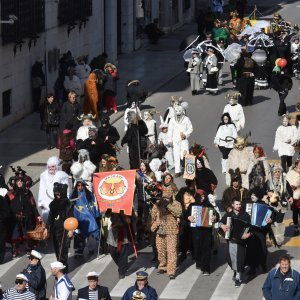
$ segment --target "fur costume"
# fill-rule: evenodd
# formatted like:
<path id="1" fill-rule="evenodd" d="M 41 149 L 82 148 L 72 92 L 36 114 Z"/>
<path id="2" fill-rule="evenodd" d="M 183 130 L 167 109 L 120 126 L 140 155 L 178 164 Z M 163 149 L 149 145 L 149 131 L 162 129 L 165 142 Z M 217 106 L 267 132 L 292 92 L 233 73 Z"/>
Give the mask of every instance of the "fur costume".
<path id="1" fill-rule="evenodd" d="M 189 152 L 189 148 L 188 139 L 193 131 L 193 127 L 191 122 L 189 118 L 185 116 L 185 112 L 182 106 L 176 105 L 174 108 L 175 112 L 175 116 L 170 120 L 169 125 L 168 134 L 169 144 L 173 144 L 173 152 L 175 168 L 175 174 L 181 173 L 181 167 L 180 160 L 182 160 L 185 154 Z"/>
<path id="2" fill-rule="evenodd" d="M 90 127 L 96 128 L 93 124 L 92 120 L 96 118 L 96 114 L 94 117 L 92 114 L 83 114 L 79 117 L 78 118 L 81 122 L 82 120 L 82 126 L 78 128 L 76 136 L 76 140 L 81 140 L 83 141 L 89 137 L 88 132 Z"/>
<path id="3" fill-rule="evenodd" d="M 99 88 L 102 84 L 102 81 L 104 76 L 100 70 L 96 70 L 91 73 L 90 74 L 84 85 L 84 97 L 85 95 L 84 105 L 83 109 L 85 114 L 92 113 L 92 115 L 96 115 L 96 120 L 98 120 L 98 102 L 100 97 L 100 93 Z"/>
<path id="4" fill-rule="evenodd" d="M 54 183 L 60 183 L 69 185 L 69 184 L 68 174 L 64 172 L 59 170 L 59 160 L 57 156 L 53 156 L 48 159 L 47 164 L 48 168 L 51 166 L 55 166 L 55 170 L 52 175 L 49 173 L 49 169 L 47 169 L 41 173 L 40 177 L 40 181 L 38 199 L 38 207 L 41 208 L 43 221 L 46 223 L 48 218 L 49 210 L 49 206 L 52 201 L 54 197 L 53 191 Z"/>
<path id="5" fill-rule="evenodd" d="M 265 183 L 269 180 L 270 180 L 271 175 L 270 168 L 269 164 L 265 156 L 257 158 L 254 157 L 251 161 L 248 167 L 247 174 L 249 174 L 249 190 L 250 190 L 257 186 L 261 188 L 261 189 L 265 188 Z"/>
<path id="6" fill-rule="evenodd" d="M 293 199 L 299 200 L 300 198 L 300 173 L 296 171 L 293 169 L 292 169 L 287 173 L 286 178 L 287 182 L 288 181 L 290 185 L 293 190 Z"/>
<path id="7" fill-rule="evenodd" d="M 166 111 L 163 119 L 166 124 L 168 124 L 173 117 L 175 116 L 175 112 L 174 107 L 176 105 L 181 105 L 183 98 L 181 97 L 178 98 L 174 96 L 171 96 L 170 105 L 167 109 Z"/>
<path id="8" fill-rule="evenodd" d="M 241 138 L 237 138 L 237 141 L 235 145 L 235 148 L 230 151 L 227 162 L 226 183 L 229 187 L 230 186 L 231 180 L 229 172 L 230 169 L 234 170 L 238 168 L 240 169 L 242 180 L 242 185 L 243 187 L 248 189 L 249 187 L 249 182 L 248 178 L 249 174 L 247 172 L 251 163 L 251 162 L 254 158 L 253 149 L 253 147 L 246 147 L 247 141 L 246 143 L 246 139 Z"/>
<path id="9" fill-rule="evenodd" d="M 82 179 L 85 181 L 89 190 L 92 190 L 92 182 L 91 184 L 92 179 L 92 175 L 95 171 L 96 170 L 96 166 L 89 160 L 89 154 L 87 150 L 86 149 L 82 149 L 78 151 L 78 161 L 73 163 L 71 167 L 71 173 L 72 173 L 75 180 L 75 186 L 77 181 L 77 180 Z"/>

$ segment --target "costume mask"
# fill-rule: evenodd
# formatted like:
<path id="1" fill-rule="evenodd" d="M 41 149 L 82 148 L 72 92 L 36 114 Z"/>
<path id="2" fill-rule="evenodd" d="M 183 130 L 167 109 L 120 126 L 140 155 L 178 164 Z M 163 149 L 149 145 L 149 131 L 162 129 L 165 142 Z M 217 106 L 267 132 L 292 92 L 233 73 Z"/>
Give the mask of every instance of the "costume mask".
<path id="1" fill-rule="evenodd" d="M 86 149 L 81 149 L 79 150 L 78 151 L 78 162 L 81 163 L 85 162 L 86 161 L 90 160 L 89 153 Z"/>
<path id="2" fill-rule="evenodd" d="M 53 194 L 55 195 L 59 193 L 60 194 L 60 198 L 66 198 L 67 196 L 67 192 L 68 186 L 67 184 L 63 184 L 55 182 L 54 185 L 53 190 Z"/>
<path id="3" fill-rule="evenodd" d="M 237 137 L 235 144 L 234 143 L 235 148 L 239 150 L 240 151 L 241 151 L 245 148 L 247 144 L 247 140 L 243 137 Z"/>
<path id="4" fill-rule="evenodd" d="M 145 111 L 144 114 L 144 119 L 147 120 L 151 120 L 152 118 L 151 114 L 147 111 Z"/>
<path id="5" fill-rule="evenodd" d="M 94 140 L 96 140 L 97 136 L 97 129 L 95 128 L 89 127 L 88 136 L 89 134 L 89 139 Z"/>

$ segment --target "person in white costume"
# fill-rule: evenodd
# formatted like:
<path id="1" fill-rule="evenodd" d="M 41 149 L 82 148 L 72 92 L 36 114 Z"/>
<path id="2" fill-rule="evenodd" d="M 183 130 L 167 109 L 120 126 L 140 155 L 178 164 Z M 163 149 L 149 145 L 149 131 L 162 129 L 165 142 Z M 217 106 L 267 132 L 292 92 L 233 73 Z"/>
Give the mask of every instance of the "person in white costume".
<path id="1" fill-rule="evenodd" d="M 167 168 L 169 171 L 173 169 L 174 167 L 173 151 L 170 145 L 169 146 L 168 133 L 168 124 L 164 122 L 163 118 L 160 115 L 160 120 L 161 124 L 160 124 L 159 128 L 161 131 L 158 136 L 158 143 L 163 143 L 165 147 L 166 147 L 168 151 L 166 152 L 165 157 L 167 161 Z"/>
<path id="2" fill-rule="evenodd" d="M 146 136 L 147 136 L 151 144 L 156 144 L 157 139 L 157 135 L 156 122 L 153 118 L 153 116 L 155 112 L 154 110 L 149 110 L 144 112 L 144 121 L 148 129 L 148 132 Z"/>
<path id="3" fill-rule="evenodd" d="M 295 153 L 295 146 L 298 140 L 298 134 L 296 126 L 289 124 L 290 117 L 286 114 L 282 116 L 282 125 L 281 125 L 277 128 L 275 136 L 275 140 L 273 148 L 274 151 L 278 151 L 278 154 L 281 159 L 281 165 L 283 169 L 283 172 L 287 173 L 288 169 L 291 167 L 292 163 L 292 159 Z"/>
<path id="4" fill-rule="evenodd" d="M 239 168 L 241 174 L 242 182 L 242 187 L 249 189 L 249 173 L 248 175 L 249 166 L 252 165 L 252 161 L 256 158 L 254 156 L 253 147 L 251 146 L 247 146 L 247 136 L 245 137 L 240 137 L 238 136 L 234 144 L 234 149 L 231 150 L 229 154 L 227 162 L 226 183 L 229 187 L 231 184 L 231 177 L 229 171 L 230 169 L 235 170 Z"/>
<path id="5" fill-rule="evenodd" d="M 218 126 L 217 132 L 215 137 L 214 140 L 215 147 L 219 149 L 222 154 L 222 158 L 221 162 L 222 168 L 222 173 L 225 174 L 227 170 L 227 164 L 228 156 L 234 145 L 234 141 L 237 137 L 237 130 L 235 125 L 232 121 L 230 116 L 229 113 L 223 113 L 222 117 L 221 118 L 221 122 Z"/>
<path id="6" fill-rule="evenodd" d="M 95 128 L 97 127 L 93 124 L 92 120 L 96 118 L 96 116 L 94 116 L 91 114 L 83 114 L 78 118 L 81 122 L 82 120 L 82 126 L 78 128 L 76 136 L 76 142 L 77 140 L 81 140 L 83 141 L 89 138 L 88 131 L 89 131 L 89 127 L 93 127 Z"/>
<path id="7" fill-rule="evenodd" d="M 174 96 L 171 96 L 170 104 L 165 113 L 163 118 L 165 123 L 168 124 L 173 117 L 175 116 L 175 112 L 174 107 L 177 105 L 181 105 L 183 98 L 181 97 L 178 98 Z"/>
<path id="8" fill-rule="evenodd" d="M 241 95 L 240 93 L 232 93 L 227 95 L 228 103 L 224 108 L 223 114 L 224 113 L 229 113 L 230 116 L 233 123 L 235 124 L 237 132 L 241 131 L 245 126 L 245 118 L 243 109 L 242 105 L 238 103 L 238 100 Z"/>
<path id="9" fill-rule="evenodd" d="M 81 56 L 77 58 L 77 64 L 75 67 L 75 74 L 80 80 L 81 86 L 83 87 L 85 83 L 85 82 L 88 78 L 90 73 L 91 73 L 91 67 L 87 64 L 85 62 L 86 57 L 82 56 Z M 83 93 L 83 88 L 82 91 Z"/>
<path id="10" fill-rule="evenodd" d="M 48 159 L 47 164 L 47 169 L 41 173 L 40 177 L 40 181 L 38 199 L 38 206 L 42 211 L 42 218 L 45 224 L 48 218 L 49 212 L 49 206 L 50 202 L 54 199 L 53 190 L 54 183 L 56 182 L 68 185 L 68 193 L 70 192 L 69 187 L 69 181 L 68 174 L 64 172 L 59 169 L 60 162 L 58 156 L 53 156 Z"/>
<path id="11" fill-rule="evenodd" d="M 181 176 L 181 161 L 185 154 L 189 152 L 189 146 L 188 139 L 193 131 L 193 127 L 191 122 L 189 118 L 185 114 L 185 110 L 182 105 L 174 105 L 175 116 L 170 120 L 168 130 L 168 137 L 169 145 L 172 146 L 174 160 L 175 170 L 175 177 Z"/>
<path id="12" fill-rule="evenodd" d="M 132 117 L 130 115 L 134 113 L 138 115 L 141 119 L 141 112 L 139 108 L 136 103 L 137 102 L 132 102 L 131 107 L 126 109 L 124 113 L 124 125 L 125 123 L 124 131 L 126 132 L 130 123 L 131 123 Z"/>
<path id="13" fill-rule="evenodd" d="M 84 149 L 80 149 L 79 151 L 78 149 L 78 161 L 74 162 L 71 167 L 71 172 L 75 181 L 74 186 L 76 185 L 78 179 L 79 180 L 80 179 L 85 181 L 89 190 L 92 191 L 92 175 L 95 171 L 96 170 L 96 166 L 90 161 L 90 158 L 88 150 Z"/>

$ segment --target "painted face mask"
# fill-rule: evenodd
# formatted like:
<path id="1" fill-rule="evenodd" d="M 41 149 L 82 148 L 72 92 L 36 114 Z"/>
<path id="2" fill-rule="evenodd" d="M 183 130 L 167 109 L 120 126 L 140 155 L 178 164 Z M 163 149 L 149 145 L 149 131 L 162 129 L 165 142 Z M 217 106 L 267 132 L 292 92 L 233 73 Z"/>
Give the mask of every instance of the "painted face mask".
<path id="1" fill-rule="evenodd" d="M 174 107 L 175 115 L 178 116 L 179 116 L 183 115 L 183 108 L 181 106 L 177 105 Z"/>

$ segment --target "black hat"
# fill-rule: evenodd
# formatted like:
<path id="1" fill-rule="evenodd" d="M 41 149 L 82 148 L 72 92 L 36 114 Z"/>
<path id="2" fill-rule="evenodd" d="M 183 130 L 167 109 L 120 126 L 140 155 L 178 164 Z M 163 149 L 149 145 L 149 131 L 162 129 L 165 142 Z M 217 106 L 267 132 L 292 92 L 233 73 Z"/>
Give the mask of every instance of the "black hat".
<path id="1" fill-rule="evenodd" d="M 140 271 L 136 272 L 136 279 L 139 280 L 144 280 L 148 278 L 148 273 L 144 271 Z"/>
<path id="2" fill-rule="evenodd" d="M 240 170 L 238 167 L 236 170 L 235 168 L 235 172 L 233 169 L 229 169 L 228 173 L 230 174 L 231 180 L 231 184 L 234 181 L 239 181 L 241 184 L 242 180 L 241 173 L 240 174 Z"/>

